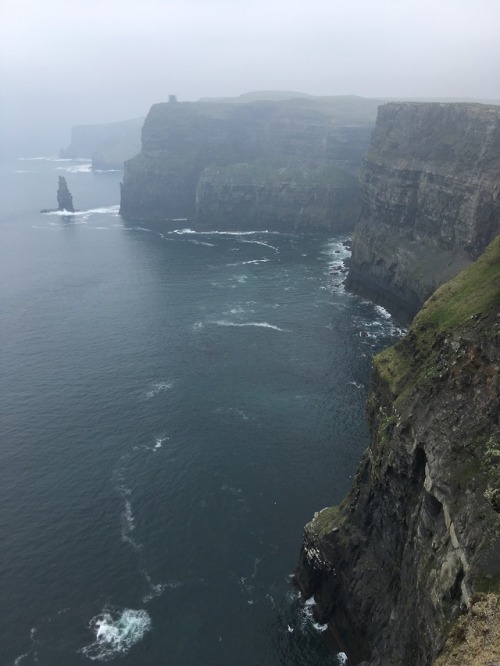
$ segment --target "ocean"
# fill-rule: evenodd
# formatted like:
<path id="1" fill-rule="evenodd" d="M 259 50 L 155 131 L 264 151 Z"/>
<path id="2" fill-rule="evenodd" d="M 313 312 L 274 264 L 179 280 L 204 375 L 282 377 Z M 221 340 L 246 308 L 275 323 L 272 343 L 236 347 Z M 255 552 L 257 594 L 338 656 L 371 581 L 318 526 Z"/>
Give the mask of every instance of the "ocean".
<path id="1" fill-rule="evenodd" d="M 0 663 L 8 665 L 73 666 L 95 662 L 136 666 L 247 665 L 249 666 L 345 664 L 342 648 L 312 617 L 313 600 L 303 602 L 289 580 L 299 556 L 303 527 L 319 509 L 339 502 L 347 491 L 369 436 L 363 413 L 369 387 L 372 354 L 394 342 L 403 332 L 384 309 L 344 291 L 342 262 L 348 255 L 348 238 L 256 232 L 192 232 L 187 220 L 177 220 L 175 232 L 160 223 L 130 223 L 118 215 L 120 172 L 92 173 L 89 162 L 40 157 L 14 160 L 1 166 L 0 271 L 1 412 L 0 475 Z M 38 212 L 55 205 L 58 174 L 66 177 L 78 211 L 73 217 Z"/>

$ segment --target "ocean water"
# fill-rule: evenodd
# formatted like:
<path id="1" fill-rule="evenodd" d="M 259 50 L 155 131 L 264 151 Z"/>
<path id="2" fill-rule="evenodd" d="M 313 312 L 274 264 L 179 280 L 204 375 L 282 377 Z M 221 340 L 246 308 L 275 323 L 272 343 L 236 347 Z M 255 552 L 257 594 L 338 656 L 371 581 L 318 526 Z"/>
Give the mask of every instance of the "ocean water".
<path id="1" fill-rule="evenodd" d="M 339 501 L 347 491 L 368 437 L 364 416 L 372 353 L 394 342 L 401 332 L 384 310 L 344 291 L 340 268 L 347 253 L 345 237 L 303 236 L 268 233 L 193 233 L 181 219 L 174 233 L 160 224 L 129 224 L 118 215 L 120 173 L 91 173 L 88 162 L 43 158 L 18 160 L 1 166 L 0 273 L 1 424 L 0 461 L 0 664 L 67 666 L 101 663 L 145 666 L 346 664 L 342 649 L 312 618 L 313 599 L 304 604 L 289 581 L 298 558 L 303 527 L 316 510 Z M 37 211 L 55 204 L 57 175 L 65 175 L 79 212 L 71 218 Z"/>

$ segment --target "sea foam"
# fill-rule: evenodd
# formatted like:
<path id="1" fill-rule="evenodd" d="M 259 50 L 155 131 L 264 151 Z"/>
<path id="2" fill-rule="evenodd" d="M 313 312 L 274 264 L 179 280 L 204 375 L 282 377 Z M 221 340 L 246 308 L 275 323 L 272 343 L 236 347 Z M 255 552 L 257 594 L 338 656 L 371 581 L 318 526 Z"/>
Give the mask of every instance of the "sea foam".
<path id="1" fill-rule="evenodd" d="M 143 609 L 138 610 L 126 609 L 120 612 L 115 612 L 105 609 L 102 613 L 92 618 L 88 626 L 94 634 L 95 640 L 89 645 L 82 648 L 80 652 L 91 660 L 106 661 L 125 654 L 130 650 L 132 646 L 138 643 L 151 628 L 151 619 L 148 613 Z"/>
<path id="2" fill-rule="evenodd" d="M 255 327 L 266 328 L 282 332 L 287 332 L 287 330 L 274 325 L 267 322 L 248 322 L 242 323 L 232 322 L 228 320 L 219 320 L 213 323 L 217 324 L 215 325 L 226 327 Z"/>

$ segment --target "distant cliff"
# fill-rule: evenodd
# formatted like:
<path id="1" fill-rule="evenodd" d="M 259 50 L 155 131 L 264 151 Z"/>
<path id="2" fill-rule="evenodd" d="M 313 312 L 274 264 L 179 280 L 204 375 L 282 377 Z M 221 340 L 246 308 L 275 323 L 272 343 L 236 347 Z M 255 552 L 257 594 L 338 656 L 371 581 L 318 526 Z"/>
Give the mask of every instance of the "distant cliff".
<path id="1" fill-rule="evenodd" d="M 70 145 L 60 151 L 61 157 L 72 158 L 92 158 L 92 168 L 96 170 L 117 169 L 123 169 L 123 162 L 132 157 L 140 150 L 141 142 L 141 129 L 143 122 L 143 118 L 111 123 L 88 125 L 77 125 L 72 128 Z"/>
<path id="2" fill-rule="evenodd" d="M 480 259 L 442 287 L 429 299 L 402 340 L 374 358 L 372 388 L 367 408 L 372 441 L 361 462 L 350 493 L 340 505 L 319 511 L 306 527 L 296 582 L 305 596 L 316 598 L 315 615 L 320 622 L 330 622 L 346 641 L 351 663 L 361 662 L 383 666 L 428 666 L 437 658 L 436 665 L 498 664 L 500 655 L 500 237 L 495 239 Z"/>
<path id="3" fill-rule="evenodd" d="M 486 246 L 500 231 L 500 107 L 474 104 L 412 103 L 388 103 L 380 107 L 376 127 L 370 148 L 365 158 L 361 177 L 362 195 L 362 213 L 354 234 L 351 267 L 348 279 L 348 287 L 377 301 L 405 318 L 411 318 L 435 289 L 479 256 Z"/>
<path id="4" fill-rule="evenodd" d="M 142 133 L 142 151 L 126 163 L 121 198 L 121 214 L 127 217 L 165 220 L 185 217 L 198 227 L 237 228 L 277 228 L 291 230 L 303 228 L 327 228 L 331 230 L 352 228 L 359 210 L 359 187 L 356 176 L 374 124 L 377 101 L 358 98 L 303 98 L 280 101 L 168 103 L 154 105 L 147 116 Z M 328 172 L 333 176 L 330 184 L 326 176 Z"/>

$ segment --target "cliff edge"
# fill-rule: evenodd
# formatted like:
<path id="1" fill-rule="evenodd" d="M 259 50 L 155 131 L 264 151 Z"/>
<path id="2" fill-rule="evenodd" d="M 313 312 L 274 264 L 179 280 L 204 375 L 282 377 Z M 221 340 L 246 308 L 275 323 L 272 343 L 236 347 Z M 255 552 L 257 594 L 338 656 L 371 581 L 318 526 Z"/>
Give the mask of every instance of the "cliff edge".
<path id="1" fill-rule="evenodd" d="M 479 104 L 453 103 L 405 103 L 388 103 L 380 107 L 371 145 L 365 157 L 361 176 L 362 212 L 354 232 L 351 267 L 347 283 L 349 288 L 380 303 L 404 319 L 411 319 L 436 288 L 454 276 L 480 255 L 486 246 L 500 231 L 500 107 Z"/>
<path id="2" fill-rule="evenodd" d="M 315 614 L 319 622 L 329 622 L 345 639 L 351 662 L 386 666 L 408 664 L 413 666 L 500 663 L 500 638 L 498 630 L 500 584 L 500 235 L 491 243 L 479 259 L 435 292 L 414 320 L 406 336 L 374 359 L 371 392 L 367 407 L 372 441 L 360 464 L 351 491 L 339 506 L 321 510 L 305 528 L 303 546 L 294 580 L 306 598 L 315 595 Z"/>

